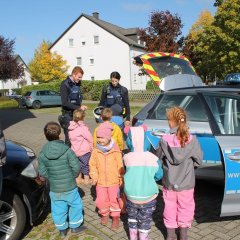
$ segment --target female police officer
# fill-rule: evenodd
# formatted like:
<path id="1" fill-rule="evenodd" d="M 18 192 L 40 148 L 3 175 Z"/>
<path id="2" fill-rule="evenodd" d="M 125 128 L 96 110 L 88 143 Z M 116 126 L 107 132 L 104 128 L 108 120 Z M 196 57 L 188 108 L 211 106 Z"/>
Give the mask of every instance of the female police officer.
<path id="1" fill-rule="evenodd" d="M 115 71 L 110 74 L 110 79 L 111 81 L 108 85 L 103 88 L 101 97 L 99 105 L 100 106 L 112 108 L 114 116 L 114 112 L 118 112 L 117 114 L 125 118 L 126 117 L 125 125 L 130 125 L 130 110 L 128 92 L 127 88 L 120 85 L 119 82 L 121 77 L 119 73 Z"/>

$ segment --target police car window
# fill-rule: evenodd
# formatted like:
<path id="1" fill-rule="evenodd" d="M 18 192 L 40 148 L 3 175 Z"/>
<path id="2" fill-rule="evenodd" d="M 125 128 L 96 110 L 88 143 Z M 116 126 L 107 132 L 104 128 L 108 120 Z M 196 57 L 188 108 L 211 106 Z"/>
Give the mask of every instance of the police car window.
<path id="1" fill-rule="evenodd" d="M 226 135 L 224 134 L 232 135 L 236 134 L 240 134 L 240 98 L 236 97 L 228 96 L 218 96 L 212 95 L 214 96 L 205 96 L 208 105 L 211 110 L 215 120 L 219 128 L 221 134 Z"/>
<path id="2" fill-rule="evenodd" d="M 186 110 L 188 119 L 190 121 L 198 121 L 203 122 L 208 121 L 208 119 L 204 109 L 198 97 L 194 95 L 164 95 L 161 99 L 159 103 L 154 110 L 149 118 L 151 119 L 158 120 L 166 120 L 166 109 L 177 106 L 181 107 Z"/>

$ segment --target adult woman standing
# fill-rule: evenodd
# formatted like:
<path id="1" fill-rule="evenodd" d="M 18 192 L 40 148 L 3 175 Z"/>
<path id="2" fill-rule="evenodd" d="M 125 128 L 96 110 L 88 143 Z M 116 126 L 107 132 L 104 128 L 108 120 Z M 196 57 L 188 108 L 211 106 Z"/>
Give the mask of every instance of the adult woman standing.
<path id="1" fill-rule="evenodd" d="M 110 83 L 103 88 L 100 100 L 99 106 L 107 107 L 112 109 L 113 113 L 113 116 L 121 116 L 124 118 L 126 118 L 125 125 L 130 125 L 130 110 L 128 93 L 128 89 L 119 83 L 121 76 L 118 72 L 115 71 L 110 74 Z"/>

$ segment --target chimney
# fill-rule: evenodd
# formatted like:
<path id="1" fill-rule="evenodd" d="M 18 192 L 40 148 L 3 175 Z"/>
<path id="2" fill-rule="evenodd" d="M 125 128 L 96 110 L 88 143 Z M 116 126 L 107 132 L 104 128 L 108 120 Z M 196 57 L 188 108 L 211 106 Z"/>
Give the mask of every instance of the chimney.
<path id="1" fill-rule="evenodd" d="M 99 13 L 97 12 L 93 12 L 92 14 L 94 18 L 99 19 Z"/>

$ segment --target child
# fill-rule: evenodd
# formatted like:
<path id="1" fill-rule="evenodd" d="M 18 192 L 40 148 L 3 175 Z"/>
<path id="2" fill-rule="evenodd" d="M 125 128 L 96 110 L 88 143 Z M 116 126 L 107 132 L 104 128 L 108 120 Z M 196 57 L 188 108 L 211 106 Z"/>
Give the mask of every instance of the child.
<path id="1" fill-rule="evenodd" d="M 119 126 L 112 122 L 111 123 L 112 115 L 112 110 L 109 108 L 104 108 L 101 113 L 101 118 L 103 122 L 105 122 L 110 123 L 113 129 L 112 133 L 112 137 L 115 143 L 119 146 L 120 150 L 123 150 L 124 148 L 124 144 L 122 132 Z M 97 141 L 96 133 L 99 127 L 97 127 L 94 131 L 93 137 L 93 141 L 94 147 L 96 147 Z M 100 124 L 101 126 L 101 123 Z"/>
<path id="2" fill-rule="evenodd" d="M 113 219 L 111 229 L 116 231 L 119 227 L 119 220 L 121 211 L 118 200 L 118 196 L 119 190 L 122 185 L 123 165 L 122 160 L 122 156 L 121 152 L 119 148 L 114 142 L 112 138 L 112 125 L 107 122 L 103 122 L 99 127 L 96 132 L 97 144 L 92 153 L 90 160 L 90 175 L 92 179 L 94 186 L 96 183 L 96 205 L 99 210 L 99 214 L 102 216 L 101 221 L 101 225 L 108 225 L 108 219 L 109 213 Z"/>
<path id="3" fill-rule="evenodd" d="M 180 236 L 180 240 L 187 240 L 187 232 L 191 225 L 193 219 L 195 207 L 194 196 L 195 176 L 194 167 L 202 164 L 202 152 L 199 144 L 195 136 L 189 134 L 189 132 L 186 120 L 186 113 L 181 107 L 174 107 L 169 109 L 168 109 L 166 114 L 171 132 L 171 134 L 167 134 L 162 137 L 157 150 L 157 155 L 163 162 L 163 167 L 164 173 L 162 182 L 163 184 L 163 197 L 165 204 L 163 216 L 164 218 L 164 223 L 167 229 L 167 240 L 176 240 L 175 229 L 179 227 Z"/>
<path id="4" fill-rule="evenodd" d="M 80 184 L 81 180 L 81 174 L 83 174 L 84 178 L 84 183 L 87 185 L 89 182 L 89 161 L 91 154 L 92 149 L 93 151 L 93 138 L 89 129 L 85 124 L 84 121 L 85 115 L 85 111 L 80 109 L 78 109 L 73 112 L 73 121 L 70 121 L 70 124 L 68 129 L 69 137 L 71 143 L 71 147 L 79 159 L 81 168 L 80 173 L 77 179 L 76 180 L 78 185 Z"/>
<path id="5" fill-rule="evenodd" d="M 139 240 L 149 240 L 148 236 L 151 228 L 152 216 L 153 213 L 156 208 L 156 198 L 158 195 L 159 190 L 156 181 L 162 179 L 163 172 L 160 161 L 153 153 L 149 152 L 150 148 L 150 144 L 145 135 L 146 126 L 144 125 L 137 127 L 131 127 L 127 126 L 124 130 L 127 136 L 126 143 L 131 152 L 124 155 L 124 161 L 126 168 L 126 172 L 124 176 L 124 189 L 127 199 L 127 205 L 128 221 L 130 240 L 137 240 L 139 235 Z"/>
<path id="6" fill-rule="evenodd" d="M 56 227 L 60 232 L 60 237 L 65 237 L 68 231 L 68 227 L 70 227 L 72 233 L 78 233 L 86 229 L 82 226 L 80 226 L 83 222 L 83 208 L 82 201 L 79 194 L 75 179 L 78 175 L 80 170 L 80 164 L 78 159 L 75 154 L 63 141 L 59 140 L 59 137 L 61 133 L 61 128 L 59 124 L 55 122 L 48 122 L 44 128 L 44 133 L 48 141 L 43 147 L 40 153 L 39 160 L 39 174 L 48 179 L 50 186 L 51 211 L 53 220 Z"/>

